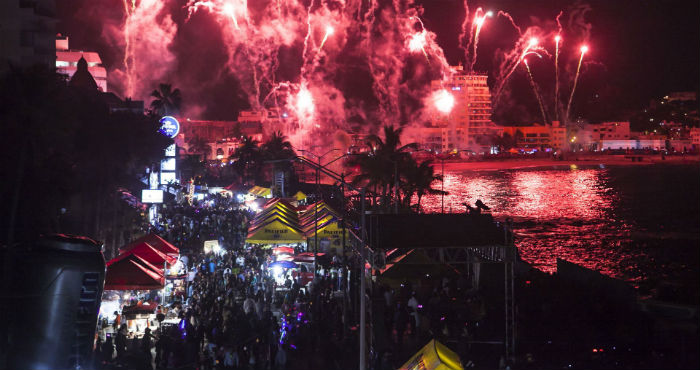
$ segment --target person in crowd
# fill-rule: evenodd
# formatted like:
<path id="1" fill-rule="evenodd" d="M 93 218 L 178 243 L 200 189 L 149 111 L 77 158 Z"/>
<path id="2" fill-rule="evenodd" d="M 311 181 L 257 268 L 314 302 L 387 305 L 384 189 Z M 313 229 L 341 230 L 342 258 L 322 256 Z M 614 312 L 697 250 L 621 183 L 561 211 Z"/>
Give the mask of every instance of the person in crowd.
<path id="1" fill-rule="evenodd" d="M 126 324 L 122 324 L 116 334 L 115 343 L 117 355 L 117 359 L 120 361 L 123 359 L 127 349 L 127 331 Z"/>
<path id="2" fill-rule="evenodd" d="M 114 347 L 113 340 L 111 335 L 107 335 L 105 342 L 102 344 L 101 353 L 101 363 L 104 364 L 111 363 L 112 360 L 114 356 Z"/>
<path id="3" fill-rule="evenodd" d="M 150 328 L 146 328 L 143 336 L 141 339 L 141 349 L 143 356 L 144 360 L 145 368 L 152 369 L 152 363 L 151 365 L 153 359 L 152 355 L 151 350 L 153 346 L 153 341 L 155 338 L 151 333 Z"/>

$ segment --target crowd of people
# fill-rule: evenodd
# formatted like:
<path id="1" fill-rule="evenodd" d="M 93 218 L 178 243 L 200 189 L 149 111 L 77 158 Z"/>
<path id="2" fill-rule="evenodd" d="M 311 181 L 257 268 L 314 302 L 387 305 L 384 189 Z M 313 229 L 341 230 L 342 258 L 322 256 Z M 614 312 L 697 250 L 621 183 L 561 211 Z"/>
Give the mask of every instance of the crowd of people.
<path id="1" fill-rule="evenodd" d="M 215 194 L 199 200 L 195 198 L 186 201 L 164 204 L 162 210 L 158 225 L 154 226 L 159 234 L 165 239 L 185 250 L 200 251 L 205 240 L 218 240 L 223 249 L 230 250 L 242 245 L 246 236 L 246 224 L 253 216 L 252 212 L 240 207 L 240 202 L 235 198 L 221 194 Z"/>
<path id="2" fill-rule="evenodd" d="M 276 260 L 272 250 L 263 246 L 245 244 L 248 222 L 255 216 L 235 199 L 216 194 L 202 200 L 165 205 L 156 231 L 167 240 L 187 251 L 185 260 L 190 274 L 183 296 L 173 296 L 174 300 L 158 308 L 158 312 L 171 323 L 145 333 L 141 339 L 128 338 L 126 327 L 115 320 L 115 335 L 106 339 L 97 350 L 103 367 L 178 369 L 183 368 L 218 369 L 265 369 L 347 368 L 349 364 L 356 364 L 359 339 L 359 280 L 347 278 L 348 274 L 359 274 L 359 261 L 338 256 L 319 261 L 316 276 L 307 284 L 298 272 L 281 275 L 269 266 Z M 393 369 L 398 361 L 406 358 L 432 338 L 446 341 L 467 339 L 469 335 L 463 316 L 447 310 L 453 297 L 466 289 L 464 281 L 434 280 L 435 286 L 426 290 L 425 282 L 415 289 L 408 281 L 396 290 L 387 285 L 377 285 L 373 291 L 368 291 L 367 308 L 369 363 L 371 369 Z M 217 240 L 222 247 L 219 253 L 203 253 L 202 246 L 206 240 Z M 297 245 L 295 252 L 300 253 L 303 248 Z"/>
<path id="3" fill-rule="evenodd" d="M 279 285 L 268 265 L 275 261 L 271 250 L 257 245 L 245 245 L 247 226 L 253 215 L 235 199 L 220 195 L 213 195 L 203 199 L 163 205 L 160 224 L 154 226 L 153 230 L 188 253 L 185 259 L 192 277 L 188 283 L 183 296 L 165 306 L 158 306 L 158 314 L 177 319 L 178 325 L 162 325 L 153 332 L 148 331 L 141 339 L 129 338 L 127 327 L 115 319 L 113 335 L 107 337 L 96 349 L 97 356 L 104 368 L 159 368 L 166 369 L 189 368 L 214 369 L 283 369 L 305 368 L 314 358 L 313 354 L 326 345 L 317 335 L 342 341 L 343 325 L 342 295 L 339 299 L 332 293 L 340 288 L 342 281 L 339 277 L 340 261 L 332 260 L 320 269 L 316 279 L 304 286 L 299 274 L 289 274 Z M 202 244 L 207 240 L 217 240 L 222 248 L 219 253 L 203 253 Z M 290 366 L 289 359 L 295 359 L 295 364 Z M 329 356 L 334 352 L 327 352 L 320 357 Z"/>

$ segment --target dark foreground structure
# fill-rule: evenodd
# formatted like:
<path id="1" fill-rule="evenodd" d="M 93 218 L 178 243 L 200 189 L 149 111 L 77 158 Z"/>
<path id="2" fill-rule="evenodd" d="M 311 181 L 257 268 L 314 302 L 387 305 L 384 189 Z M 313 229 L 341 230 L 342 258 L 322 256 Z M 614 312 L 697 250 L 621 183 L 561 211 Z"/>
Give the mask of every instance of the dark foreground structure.
<path id="1" fill-rule="evenodd" d="M 97 317 L 103 289 L 105 266 L 100 244 L 88 238 L 64 235 L 54 235 L 41 238 L 33 243 L 22 244 L 1 250 L 3 273 L 2 300 L 0 304 L 0 369 L 54 369 L 87 368 L 93 349 Z"/>

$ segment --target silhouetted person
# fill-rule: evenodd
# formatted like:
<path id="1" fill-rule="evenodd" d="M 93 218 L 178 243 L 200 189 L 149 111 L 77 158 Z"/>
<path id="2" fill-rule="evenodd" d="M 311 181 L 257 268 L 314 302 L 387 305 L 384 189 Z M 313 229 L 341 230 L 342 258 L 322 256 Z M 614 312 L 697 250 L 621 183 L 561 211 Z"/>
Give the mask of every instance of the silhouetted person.
<path id="1" fill-rule="evenodd" d="M 115 342 L 118 360 L 122 360 L 127 348 L 126 328 L 126 324 L 122 324 L 116 335 Z"/>
<path id="2" fill-rule="evenodd" d="M 152 359 L 151 349 L 154 337 L 151 333 L 150 328 L 146 328 L 145 333 L 141 340 L 141 349 L 143 353 L 144 363 L 146 364 L 146 368 L 152 369 L 151 363 Z"/>
<path id="3" fill-rule="evenodd" d="M 113 341 L 111 336 L 108 336 L 102 346 L 101 357 L 102 355 L 101 362 L 104 363 L 111 362 L 114 352 L 114 348 Z"/>
<path id="4" fill-rule="evenodd" d="M 481 209 L 477 207 L 477 208 L 472 207 L 472 206 L 465 202 L 466 203 L 462 203 L 466 208 L 466 213 L 469 214 L 479 214 L 481 211 Z"/>
<path id="5" fill-rule="evenodd" d="M 480 199 L 476 199 L 478 200 L 475 203 L 475 205 L 478 209 L 486 211 L 490 210 L 490 208 L 483 203 Z"/>
<path id="6" fill-rule="evenodd" d="M 406 307 L 402 302 L 398 302 L 397 307 L 395 323 L 396 323 L 397 343 L 399 352 L 401 352 L 403 344 L 403 336 L 407 326 L 409 323 L 409 314 Z"/>

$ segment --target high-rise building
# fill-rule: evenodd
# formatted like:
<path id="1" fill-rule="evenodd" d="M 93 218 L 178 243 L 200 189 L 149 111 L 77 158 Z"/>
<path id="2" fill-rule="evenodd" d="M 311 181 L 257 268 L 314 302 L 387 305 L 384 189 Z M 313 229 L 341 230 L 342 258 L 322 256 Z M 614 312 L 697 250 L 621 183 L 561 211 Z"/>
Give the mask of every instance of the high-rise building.
<path id="1" fill-rule="evenodd" d="M 454 66 L 452 76 L 446 84 L 441 81 L 432 81 L 432 87 L 434 91 L 445 89 L 454 97 L 454 106 L 448 115 L 436 115 L 431 126 L 446 128 L 447 132 L 443 136 L 443 151 L 454 150 L 472 150 L 478 152 L 487 152 L 491 145 L 492 136 L 499 136 L 499 129 L 491 120 L 492 105 L 490 92 L 487 82 L 487 75 L 473 72 L 465 72 L 462 66 Z"/>
<path id="2" fill-rule="evenodd" d="M 106 70 L 102 65 L 101 59 L 98 53 L 87 51 L 71 50 L 69 47 L 69 37 L 58 34 L 55 40 L 55 47 L 56 51 L 55 60 L 55 66 L 58 73 L 66 75 L 70 79 L 76 72 L 80 58 L 84 58 L 87 63 L 88 70 L 94 79 L 99 89 L 103 92 L 107 92 L 107 74 Z"/>
<path id="3" fill-rule="evenodd" d="M 2 0 L 0 4 L 0 71 L 6 71 L 10 66 L 27 67 L 38 64 L 53 67 L 55 59 L 55 46 L 54 42 L 55 32 L 55 4 L 53 0 Z"/>

